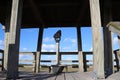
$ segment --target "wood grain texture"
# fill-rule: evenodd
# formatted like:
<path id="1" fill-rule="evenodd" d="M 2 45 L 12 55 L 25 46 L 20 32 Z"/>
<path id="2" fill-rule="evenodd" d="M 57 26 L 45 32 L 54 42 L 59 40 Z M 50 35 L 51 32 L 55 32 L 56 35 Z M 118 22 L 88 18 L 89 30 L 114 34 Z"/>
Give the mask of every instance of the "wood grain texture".
<path id="1" fill-rule="evenodd" d="M 10 28 L 9 38 L 8 45 L 9 45 L 8 48 L 8 54 L 9 52 L 8 57 L 7 72 L 7 78 L 10 79 L 14 79 L 18 78 L 18 64 L 19 50 L 20 36 L 21 21 L 22 11 L 22 3 L 23 5 L 22 0 L 13 0 L 12 3 L 12 9 L 11 13 Z M 14 69 L 13 67 L 14 65 Z"/>
<path id="2" fill-rule="evenodd" d="M 99 0 L 89 0 L 90 4 L 90 8 L 91 18 L 92 32 L 92 38 L 93 46 L 94 60 L 94 72 L 96 72 L 98 78 L 102 78 L 100 79 L 104 78 L 104 58 L 103 45 L 102 40 L 103 42 L 102 38 L 102 34 L 101 30 L 102 32 L 101 27 L 101 20 L 100 16 L 101 18 L 100 11 Z"/>
<path id="3" fill-rule="evenodd" d="M 81 28 L 77 27 L 77 35 L 78 47 L 78 54 L 79 66 L 79 70 L 80 72 L 84 72 L 83 63 L 84 65 L 83 60 L 83 58 L 82 45 L 81 32 Z"/>

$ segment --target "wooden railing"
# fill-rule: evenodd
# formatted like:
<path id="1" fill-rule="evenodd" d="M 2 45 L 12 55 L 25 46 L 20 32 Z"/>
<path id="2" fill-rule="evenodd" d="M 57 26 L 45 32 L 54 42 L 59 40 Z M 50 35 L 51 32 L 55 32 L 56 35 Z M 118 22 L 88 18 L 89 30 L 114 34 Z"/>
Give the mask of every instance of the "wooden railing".
<path id="1" fill-rule="evenodd" d="M 33 63 L 26 66 L 30 66 L 33 67 L 33 71 L 35 67 L 35 60 L 36 52 L 20 52 L 20 56 L 22 54 L 23 55 L 28 54 L 26 55 L 31 55 L 33 58 L 33 60 L 27 60 L 29 59 L 23 60 L 19 60 L 20 63 L 26 62 L 30 63 L 29 62 Z M 83 57 L 84 61 L 83 59 L 84 63 L 84 67 L 85 71 L 87 71 L 87 67 L 90 65 L 87 65 L 87 62 L 92 62 L 92 60 L 88 60 L 86 59 L 86 55 L 92 55 L 92 52 L 83 52 Z M 74 63 L 77 63 L 78 66 L 78 60 L 61 60 L 60 62 L 65 64 L 66 63 L 72 63 L 70 64 L 66 64 L 70 66 L 77 65 Z M 78 52 L 60 52 L 61 56 L 64 55 L 78 55 Z M 55 64 L 56 60 L 47 60 L 43 59 L 45 60 L 40 60 L 40 62 L 48 64 L 46 63 L 48 63 L 52 65 L 52 62 L 54 62 Z M 54 55 L 57 53 L 55 52 L 41 52 L 42 55 Z M 23 67 L 27 65 L 24 64 L 19 64 L 19 66 Z M 46 66 L 44 65 L 39 65 L 42 66 Z"/>
<path id="2" fill-rule="evenodd" d="M 27 55 L 31 55 L 33 59 L 32 60 L 28 59 L 27 58 L 23 60 L 19 60 L 19 64 L 20 62 L 19 67 L 22 67 L 29 66 L 33 68 L 34 71 L 35 69 L 35 60 L 36 52 L 20 52 L 20 55 L 24 55 L 22 56 Z M 83 58 L 84 66 L 84 70 L 87 71 L 87 68 L 92 65 L 87 65 L 88 62 L 93 62 L 93 60 L 87 60 L 87 57 L 85 56 L 89 55 L 93 55 L 93 53 L 91 52 L 83 52 Z M 115 60 L 114 60 L 116 63 L 115 68 L 116 66 L 118 71 L 119 69 L 119 64 L 120 58 L 117 56 L 120 54 L 119 50 L 116 50 L 114 51 L 115 55 Z M 64 63 L 72 63 L 68 65 L 72 65 L 71 66 L 75 63 L 79 64 L 78 63 L 78 60 L 62 60 L 59 62 Z M 76 55 L 79 53 L 75 52 L 60 52 L 61 55 Z M 2 69 L 3 71 L 3 60 L 4 56 L 3 58 L 4 54 L 3 55 L 4 51 L 2 50 L 0 50 L 0 54 L 2 54 L 2 58 L 0 60 L 1 63 L 0 66 Z M 56 62 L 56 60 L 47 60 L 43 59 L 45 60 L 40 60 L 40 62 L 45 63 L 49 63 L 50 64 L 52 62 Z M 41 52 L 42 55 L 54 55 L 57 53 L 53 52 Z M 23 63 L 29 63 L 29 62 L 32 64 L 20 64 Z"/>
<path id="3" fill-rule="evenodd" d="M 3 70 L 3 66 L 4 60 L 3 62 L 4 55 L 4 51 L 0 49 L 1 58 L 0 59 L 0 65 L 2 72 Z"/>

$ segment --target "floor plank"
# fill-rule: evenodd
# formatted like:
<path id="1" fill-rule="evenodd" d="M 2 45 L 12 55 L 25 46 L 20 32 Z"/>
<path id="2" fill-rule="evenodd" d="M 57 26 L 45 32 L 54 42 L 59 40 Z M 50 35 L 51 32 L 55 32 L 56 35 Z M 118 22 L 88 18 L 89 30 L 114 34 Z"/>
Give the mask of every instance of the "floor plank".
<path id="1" fill-rule="evenodd" d="M 70 73 L 65 73 L 65 80 L 75 80 L 72 76 L 72 74 Z"/>
<path id="2" fill-rule="evenodd" d="M 113 74 L 109 76 L 106 80 L 120 80 L 120 71 L 118 72 Z"/>
<path id="3" fill-rule="evenodd" d="M 78 76 L 81 76 L 77 73 L 71 73 L 73 78 L 75 79 L 73 80 L 81 80 L 81 77 Z"/>
<path id="4" fill-rule="evenodd" d="M 65 80 L 65 73 L 60 73 L 62 74 L 58 74 L 56 78 L 56 80 Z"/>
<path id="5" fill-rule="evenodd" d="M 58 75 L 56 75 L 51 73 L 45 72 L 47 73 L 42 72 L 38 73 L 24 72 L 19 72 L 19 74 L 20 78 L 15 80 L 96 80 L 95 75 L 93 72 L 86 72 L 82 73 L 78 72 L 64 72 Z M 119 75 L 120 77 L 120 72 L 116 73 L 108 77 L 106 80 L 120 80 Z M 5 80 L 5 77 L 3 73 L 1 73 L 0 78 L 0 80 Z"/>
<path id="6" fill-rule="evenodd" d="M 56 75 L 52 74 L 45 80 L 56 80 Z"/>

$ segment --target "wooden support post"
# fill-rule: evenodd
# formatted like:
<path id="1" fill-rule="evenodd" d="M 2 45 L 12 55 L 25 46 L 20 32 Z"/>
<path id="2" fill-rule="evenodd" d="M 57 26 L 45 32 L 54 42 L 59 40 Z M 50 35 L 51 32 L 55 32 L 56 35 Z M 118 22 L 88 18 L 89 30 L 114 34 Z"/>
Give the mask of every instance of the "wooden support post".
<path id="1" fill-rule="evenodd" d="M 5 31 L 5 43 L 4 56 L 3 55 L 4 59 L 3 57 L 4 61 L 3 65 L 4 67 L 4 71 L 7 71 L 7 67 L 8 59 L 8 48 L 9 44 L 8 46 L 9 42 L 9 25 L 7 21 Z M 10 21 L 10 20 L 9 19 L 9 21 Z"/>
<path id="2" fill-rule="evenodd" d="M 118 64 L 119 65 L 120 59 L 120 50 L 116 51 L 117 54 Z M 119 70 L 119 66 L 118 65 L 118 67 Z"/>
<path id="3" fill-rule="evenodd" d="M 111 31 L 109 31 L 108 27 L 105 26 L 112 20 L 111 3 L 110 5 L 111 1 L 109 0 L 105 0 L 104 3 L 104 7 L 103 5 L 104 9 L 104 15 L 102 16 L 104 16 L 103 20 L 103 24 L 104 28 L 103 26 L 104 36 L 104 56 L 105 60 L 104 58 L 105 72 L 107 76 L 108 76 L 113 73 L 113 67 L 114 69 L 113 61 L 114 63 L 113 59 L 113 55 L 112 42 L 112 36 Z"/>
<path id="4" fill-rule="evenodd" d="M 104 58 L 103 45 L 102 40 L 103 42 L 102 38 L 101 25 L 100 11 L 99 0 L 89 0 L 90 2 L 90 6 L 91 18 L 92 30 L 93 44 L 93 56 L 94 54 L 93 58 L 94 62 L 93 60 L 94 64 L 94 71 L 97 77 L 97 79 L 104 79 L 105 78 L 104 75 Z"/>
<path id="5" fill-rule="evenodd" d="M 112 35 L 111 31 L 110 31 L 106 28 L 104 28 L 104 54 L 105 52 L 104 57 L 105 58 L 104 62 L 106 74 L 108 76 L 114 72 L 113 69 L 114 71 L 114 67 L 113 62 L 114 64 L 113 55 L 112 41 Z"/>
<path id="6" fill-rule="evenodd" d="M 84 71 L 85 73 L 87 70 L 87 63 L 86 56 L 88 55 L 84 54 L 83 55 L 83 59 Z"/>
<path id="7" fill-rule="evenodd" d="M 39 28 L 38 41 L 37 47 L 37 51 L 35 57 L 35 71 L 36 73 L 40 71 L 40 64 L 41 52 L 42 43 L 43 33 L 43 28 Z"/>
<path id="8" fill-rule="evenodd" d="M 17 79 L 18 77 L 18 63 L 19 57 L 18 59 L 19 53 L 19 47 L 20 33 L 21 22 L 22 8 L 22 0 L 12 0 L 12 9 L 11 16 L 10 29 L 9 38 L 8 45 L 8 49 L 7 47 L 8 51 L 8 57 L 7 72 L 7 79 Z"/>
<path id="9" fill-rule="evenodd" d="M 4 69 L 3 69 L 6 73 L 7 69 L 8 57 L 8 50 L 9 40 L 10 26 L 10 22 L 11 10 L 9 9 L 11 6 L 11 5 L 8 1 L 7 5 L 7 9 L 6 13 L 7 15 L 6 16 L 6 20 L 4 28 L 5 29 L 5 33 L 4 37 L 5 35 L 4 44 L 5 44 L 4 47 L 4 52 L 3 61 L 3 65 Z"/>
<path id="10" fill-rule="evenodd" d="M 83 58 L 82 47 L 81 34 L 81 28 L 79 27 L 77 27 L 77 37 L 78 41 L 77 39 L 78 43 L 78 53 L 79 65 L 79 70 L 80 72 L 84 72 L 83 65 Z"/>
<path id="11" fill-rule="evenodd" d="M 120 36 L 118 36 L 118 40 L 119 48 L 120 50 Z"/>
<path id="12" fill-rule="evenodd" d="M 118 72 L 119 70 L 119 49 L 115 51 L 114 52 L 115 56 L 115 60 L 117 69 Z"/>

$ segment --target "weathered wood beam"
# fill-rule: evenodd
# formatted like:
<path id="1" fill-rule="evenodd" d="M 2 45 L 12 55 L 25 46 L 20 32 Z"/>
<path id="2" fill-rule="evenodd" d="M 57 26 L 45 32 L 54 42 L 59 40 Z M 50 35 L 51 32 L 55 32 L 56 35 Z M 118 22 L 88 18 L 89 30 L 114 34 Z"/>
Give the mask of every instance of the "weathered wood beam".
<path id="1" fill-rule="evenodd" d="M 114 34 L 115 33 L 120 36 L 120 22 L 111 22 L 107 24 L 107 26 L 110 32 L 111 30 Z"/>
<path id="2" fill-rule="evenodd" d="M 32 55 L 36 54 L 36 52 L 19 52 L 19 54 L 26 54 L 24 55 L 28 54 L 26 55 L 31 54 L 29 55 L 33 54 Z"/>
<path id="3" fill-rule="evenodd" d="M 79 65 L 79 70 L 80 72 L 84 72 L 83 65 L 83 56 L 82 47 L 81 34 L 81 28 L 79 27 L 77 27 L 77 35 L 78 47 L 78 53 Z"/>
<path id="4" fill-rule="evenodd" d="M 22 12 L 22 10 L 23 0 L 12 0 L 12 9 L 11 13 L 10 28 L 9 38 L 8 45 L 8 49 L 7 47 L 8 51 L 8 57 L 7 72 L 7 77 L 6 75 L 7 79 L 17 79 L 18 77 L 18 63 L 19 57 L 18 59 L 19 55 L 19 49 L 20 35 L 21 20 Z"/>
<path id="5" fill-rule="evenodd" d="M 40 69 L 39 64 L 40 66 L 41 53 L 42 42 L 43 36 L 43 28 L 39 28 L 38 40 L 37 47 L 37 51 L 35 57 L 35 71 L 36 73 L 40 71 Z"/>
<path id="6" fill-rule="evenodd" d="M 61 55 L 73 55 L 71 54 L 75 55 L 78 55 L 78 52 L 60 52 Z M 41 52 L 41 54 L 46 55 L 55 55 L 57 53 L 55 52 Z M 18 54 L 36 54 L 36 52 L 21 52 Z M 92 52 L 83 52 L 83 54 L 88 55 L 90 55 L 94 53 Z"/>
<path id="7" fill-rule="evenodd" d="M 97 79 L 104 79 L 105 78 L 104 73 L 104 58 L 103 45 L 102 40 L 103 42 L 102 38 L 101 25 L 100 11 L 99 0 L 89 0 L 90 4 L 90 9 L 91 17 L 92 31 L 93 45 L 93 51 L 94 55 L 93 53 L 94 57 L 93 55 L 94 67 L 94 71 L 96 74 Z"/>
<path id="8" fill-rule="evenodd" d="M 103 5 L 104 9 L 103 16 L 103 29 L 104 35 L 103 33 L 104 37 L 104 58 L 105 72 L 107 76 L 108 76 L 113 73 L 113 66 L 114 68 L 113 61 L 113 56 L 112 41 L 112 34 L 110 30 L 109 32 L 109 30 L 106 26 L 111 20 L 112 22 L 112 13 L 111 8 L 112 10 L 111 0 L 105 0 Z"/>
<path id="9" fill-rule="evenodd" d="M 5 36 L 4 43 L 4 56 L 3 60 L 4 58 L 3 62 L 4 61 L 3 65 L 4 67 L 4 71 L 7 71 L 7 67 L 8 59 L 8 51 L 9 41 L 10 27 L 10 19 L 11 13 L 11 9 L 8 8 L 11 8 L 11 4 L 13 4 L 8 2 L 6 8 L 7 8 L 6 11 L 6 18 L 4 27 L 5 31 L 5 35 L 3 36 Z"/>

